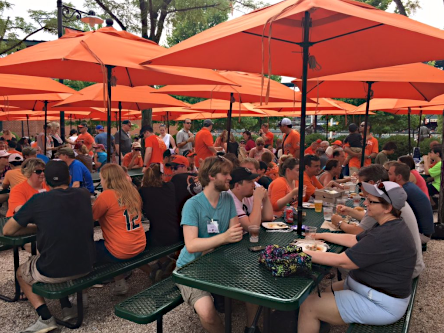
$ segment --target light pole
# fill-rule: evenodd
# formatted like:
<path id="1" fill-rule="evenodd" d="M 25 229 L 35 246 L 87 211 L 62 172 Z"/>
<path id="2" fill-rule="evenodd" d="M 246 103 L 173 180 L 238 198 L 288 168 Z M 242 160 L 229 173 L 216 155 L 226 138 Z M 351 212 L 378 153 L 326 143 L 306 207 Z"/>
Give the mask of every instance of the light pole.
<path id="1" fill-rule="evenodd" d="M 89 24 L 92 29 L 96 24 L 100 24 L 104 22 L 101 18 L 97 17 L 93 11 L 90 11 L 87 13 L 77 9 L 64 5 L 63 4 L 62 0 L 57 0 L 57 22 L 58 38 L 62 37 L 63 33 L 63 17 L 70 19 L 74 17 L 74 16 L 78 19 L 85 23 Z M 60 119 L 61 137 L 65 139 L 65 122 L 64 115 L 65 117 L 64 111 L 60 111 Z M 60 79 L 60 83 L 63 83 L 63 79 Z"/>

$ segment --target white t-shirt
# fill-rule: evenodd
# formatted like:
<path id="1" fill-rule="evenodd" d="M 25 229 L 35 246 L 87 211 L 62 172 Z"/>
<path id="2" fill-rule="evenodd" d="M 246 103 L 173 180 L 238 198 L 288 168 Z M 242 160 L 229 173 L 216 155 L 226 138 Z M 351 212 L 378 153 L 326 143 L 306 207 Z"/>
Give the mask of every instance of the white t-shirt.
<path id="1" fill-rule="evenodd" d="M 231 190 L 227 190 L 233 198 L 235 205 L 237 214 L 239 219 L 240 219 L 251 214 L 253 207 L 253 196 L 247 198 L 243 198 L 242 202 L 237 198 Z"/>

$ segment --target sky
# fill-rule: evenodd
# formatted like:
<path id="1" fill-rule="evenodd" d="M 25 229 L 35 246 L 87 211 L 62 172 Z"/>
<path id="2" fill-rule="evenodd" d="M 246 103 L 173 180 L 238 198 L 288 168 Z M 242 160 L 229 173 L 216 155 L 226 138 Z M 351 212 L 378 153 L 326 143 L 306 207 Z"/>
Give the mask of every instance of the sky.
<path id="1" fill-rule="evenodd" d="M 444 28 L 444 5 L 443 0 L 419 0 L 421 8 L 416 11 L 410 18 L 435 27 L 442 29 Z M 4 16 L 14 17 L 18 16 L 30 19 L 27 12 L 30 9 L 38 9 L 46 11 L 56 10 L 57 6 L 57 0 L 8 0 L 15 5 L 12 10 L 5 11 Z M 32 40 L 53 40 L 57 38 L 56 36 L 45 32 L 40 32 L 29 38 Z M 70 0 L 70 1 L 74 7 L 87 13 L 88 8 L 83 8 L 84 0 Z M 230 19 L 241 16 L 247 12 L 235 11 Z M 272 4 L 280 2 L 280 0 L 268 0 L 264 1 Z M 394 3 L 389 9 L 389 11 L 393 12 L 395 8 Z M 160 44 L 164 44 L 162 42 L 165 38 L 165 33 Z M 118 29 L 118 25 L 114 23 L 114 27 Z M 288 80 L 282 80 L 286 82 Z"/>

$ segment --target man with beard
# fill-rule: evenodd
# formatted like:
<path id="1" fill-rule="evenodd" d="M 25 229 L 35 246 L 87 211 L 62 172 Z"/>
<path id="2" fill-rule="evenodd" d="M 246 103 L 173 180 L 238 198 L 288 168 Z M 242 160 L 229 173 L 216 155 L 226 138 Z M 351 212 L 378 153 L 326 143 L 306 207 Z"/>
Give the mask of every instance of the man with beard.
<path id="1" fill-rule="evenodd" d="M 226 192 L 229 188 L 229 183 L 231 179 L 230 173 L 232 168 L 231 162 L 220 156 L 208 157 L 201 163 L 198 176 L 200 182 L 204 188 L 202 192 L 191 198 L 184 204 L 181 223 L 183 230 L 185 245 L 181 252 L 177 261 L 177 268 L 185 265 L 211 250 L 225 244 L 237 242 L 242 239 L 243 231 L 238 219 L 234 202 L 230 194 Z M 217 333 L 224 333 L 224 326 L 221 319 L 217 313 L 210 293 L 194 288 L 182 285 L 178 285 L 185 303 L 193 307 L 206 331 Z"/>
<path id="2" fill-rule="evenodd" d="M 266 190 L 263 186 L 255 188 L 255 179 L 260 175 L 251 172 L 248 168 L 241 167 L 232 171 L 231 175 L 232 179 L 230 182 L 230 190 L 228 191 L 232 196 L 235 204 L 238 217 L 241 224 L 245 231 L 248 231 L 248 226 L 253 225 L 261 226 L 260 225 L 262 221 L 271 221 L 273 218 L 273 209 Z"/>

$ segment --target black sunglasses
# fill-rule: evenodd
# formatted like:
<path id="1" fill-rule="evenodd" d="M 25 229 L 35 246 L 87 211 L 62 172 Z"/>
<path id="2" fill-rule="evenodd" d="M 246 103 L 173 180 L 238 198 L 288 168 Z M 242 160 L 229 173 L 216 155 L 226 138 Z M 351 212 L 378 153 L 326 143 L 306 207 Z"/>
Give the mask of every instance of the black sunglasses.
<path id="1" fill-rule="evenodd" d="M 383 182 L 379 181 L 377 184 L 377 188 L 383 191 L 383 193 L 389 198 L 391 205 L 392 203 L 392 201 L 389 195 L 386 190 L 384 185 Z"/>
<path id="2" fill-rule="evenodd" d="M 258 143 L 257 146 L 264 146 L 264 144 L 262 143 Z"/>
<path id="3" fill-rule="evenodd" d="M 141 148 L 134 148 L 134 151 L 141 151 Z"/>
<path id="4" fill-rule="evenodd" d="M 367 198 L 365 199 L 371 204 L 382 204 L 382 202 L 378 201 L 373 201 Z"/>
<path id="5" fill-rule="evenodd" d="M 191 122 L 185 122 L 185 124 L 191 124 Z"/>
<path id="6" fill-rule="evenodd" d="M 35 171 L 32 171 L 38 175 L 42 175 L 40 174 L 44 173 L 45 170 L 43 169 L 44 170 L 38 169 L 40 170 L 33 170 Z"/>

